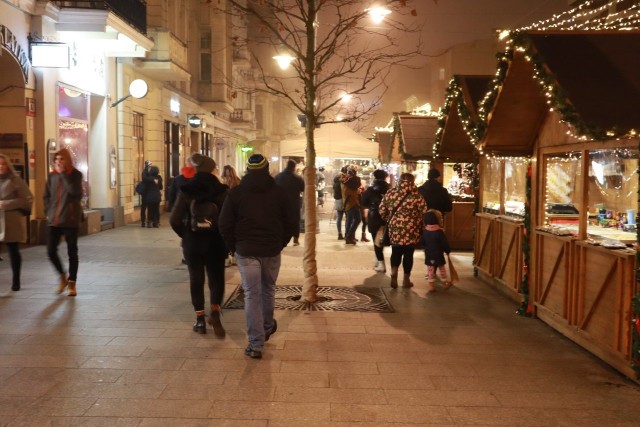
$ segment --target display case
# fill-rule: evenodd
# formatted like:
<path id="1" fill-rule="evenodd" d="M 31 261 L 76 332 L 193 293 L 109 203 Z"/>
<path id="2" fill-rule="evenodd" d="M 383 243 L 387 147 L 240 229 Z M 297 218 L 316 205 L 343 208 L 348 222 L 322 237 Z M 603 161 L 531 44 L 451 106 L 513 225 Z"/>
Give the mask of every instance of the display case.
<path id="1" fill-rule="evenodd" d="M 588 208 L 587 236 L 590 243 L 607 247 L 622 247 L 636 242 L 636 226 L 638 179 L 636 174 L 638 162 L 638 149 L 628 149 L 613 149 L 593 150 L 589 151 L 589 169 L 587 193 Z"/>
<path id="2" fill-rule="evenodd" d="M 504 215 L 513 218 L 521 219 L 524 218 L 526 197 L 526 182 L 527 172 L 529 165 L 528 158 L 516 157 L 504 159 L 504 211 Z"/>
<path id="3" fill-rule="evenodd" d="M 451 197 L 454 202 L 459 201 L 473 201 L 474 197 L 473 184 L 473 176 L 475 167 L 473 163 L 445 163 L 443 166 L 443 185 L 448 191 Z"/>
<path id="4" fill-rule="evenodd" d="M 545 202 L 544 211 L 544 226 L 565 227 L 571 231 L 564 234 L 577 234 L 579 221 L 579 206 L 582 193 L 580 187 L 582 182 L 581 175 L 581 152 L 560 153 L 556 153 L 544 156 L 544 198 Z"/>
<path id="5" fill-rule="evenodd" d="M 481 190 L 482 212 L 498 215 L 500 215 L 501 197 L 502 160 L 494 157 L 484 157 L 481 162 Z"/>

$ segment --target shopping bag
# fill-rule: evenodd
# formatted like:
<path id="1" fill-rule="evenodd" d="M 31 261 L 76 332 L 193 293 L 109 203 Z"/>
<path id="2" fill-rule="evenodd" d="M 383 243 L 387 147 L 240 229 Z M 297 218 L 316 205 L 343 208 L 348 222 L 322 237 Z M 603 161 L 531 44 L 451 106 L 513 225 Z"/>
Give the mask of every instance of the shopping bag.
<path id="1" fill-rule="evenodd" d="M 449 255 L 448 253 L 447 256 L 447 262 L 449 266 L 449 270 L 450 282 L 455 283 L 459 281 L 459 277 L 457 272 L 453 264 Z"/>

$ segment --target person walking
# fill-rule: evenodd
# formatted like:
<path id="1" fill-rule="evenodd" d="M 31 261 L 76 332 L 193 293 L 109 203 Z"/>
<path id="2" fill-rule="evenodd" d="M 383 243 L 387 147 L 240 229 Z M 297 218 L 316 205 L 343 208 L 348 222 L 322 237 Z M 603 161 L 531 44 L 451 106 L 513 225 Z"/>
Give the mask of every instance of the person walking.
<path id="1" fill-rule="evenodd" d="M 48 231 L 47 254 L 59 276 L 59 281 L 56 293 L 60 294 L 67 288 L 67 296 L 77 296 L 76 282 L 79 265 L 78 248 L 78 233 L 80 224 L 83 220 L 83 209 L 81 203 L 83 192 L 82 184 L 83 174 L 73 166 L 71 154 L 68 149 L 61 149 L 54 154 L 54 170 L 49 174 L 44 191 L 44 206 L 48 224 Z M 68 276 L 58 255 L 58 247 L 63 235 L 67 244 L 68 264 Z"/>
<path id="2" fill-rule="evenodd" d="M 418 188 L 418 190 L 423 197 L 429 209 L 434 209 L 440 211 L 444 219 L 444 215 L 452 210 L 452 200 L 446 188 L 445 189 L 439 180 L 441 177 L 440 171 L 436 169 L 430 169 L 427 174 L 427 181 Z"/>
<path id="3" fill-rule="evenodd" d="M 391 280 L 390 285 L 393 289 L 398 287 L 398 271 L 401 264 L 404 274 L 402 286 L 408 288 L 413 286 L 410 277 L 413 266 L 413 257 L 415 246 L 422 239 L 423 217 L 427 211 L 426 203 L 414 183 L 414 176 L 410 173 L 402 173 L 396 187 L 389 190 L 384 196 L 379 208 L 380 215 L 387 223 L 389 237 L 392 248 L 390 261 L 391 269 Z"/>
<path id="4" fill-rule="evenodd" d="M 143 228 L 147 226 L 147 220 L 148 206 L 146 198 L 146 190 L 150 169 L 153 163 L 149 160 L 144 161 L 144 167 L 141 176 L 140 188 L 141 190 L 139 193 L 141 197 L 140 214 L 141 221 L 141 225 Z"/>
<path id="5" fill-rule="evenodd" d="M 159 208 L 161 200 L 161 190 L 163 190 L 163 182 L 162 178 L 159 174 L 159 168 L 155 166 L 151 166 L 149 169 L 149 173 L 145 182 L 145 195 L 148 208 L 148 217 L 147 228 L 158 228 L 159 226 L 160 208 Z"/>
<path id="6" fill-rule="evenodd" d="M 425 216 L 425 229 L 423 232 L 423 236 L 425 259 L 425 263 L 427 267 L 427 274 L 428 292 L 432 292 L 436 291 L 435 282 L 436 270 L 439 272 L 443 287 L 445 290 L 451 287 L 452 283 L 448 277 L 446 267 L 446 262 L 444 254 L 450 254 L 451 250 L 445 233 L 442 228 L 442 214 L 437 210 L 433 209 L 429 209 Z"/>
<path id="7" fill-rule="evenodd" d="M 379 169 L 373 172 L 374 179 L 371 185 L 363 193 L 361 202 L 366 213 L 368 228 L 373 240 L 381 226 L 385 225 L 385 222 L 380 215 L 379 210 L 380 203 L 391 186 L 385 181 L 388 176 L 387 172 Z M 386 273 L 386 268 L 383 252 L 383 247 L 379 247 L 374 244 L 374 251 L 377 262 L 374 268 L 375 272 Z"/>
<path id="8" fill-rule="evenodd" d="M 16 173 L 8 156 L 0 153 L 0 241 L 6 244 L 9 253 L 12 272 L 12 291 L 19 291 L 21 287 L 21 272 L 22 258 L 19 249 L 19 244 L 27 241 L 27 222 L 24 217 L 32 210 L 33 196 L 26 182 Z"/>
<path id="9" fill-rule="evenodd" d="M 183 251 L 189 272 L 191 301 L 196 315 L 196 321 L 192 328 L 194 332 L 206 334 L 205 312 L 205 295 L 204 291 L 205 273 L 207 277 L 210 296 L 210 315 L 206 322 L 212 326 L 216 337 L 224 338 L 226 332 L 221 322 L 221 306 L 225 288 L 225 262 L 227 251 L 219 227 L 215 223 L 213 227 L 203 230 L 194 230 L 192 226 L 192 207 L 196 204 L 215 204 L 217 213 L 221 210 L 228 192 L 228 187 L 220 182 L 213 172 L 216 167 L 215 161 L 209 157 L 194 153 L 191 157 L 191 162 L 194 166 L 196 171 L 193 178 L 181 185 L 176 202 L 170 216 L 170 224 L 175 233 L 182 239 Z M 210 218 L 214 223 L 217 218 Z"/>
<path id="10" fill-rule="evenodd" d="M 264 344 L 277 329 L 277 323 L 274 317 L 275 295 L 275 287 L 281 264 L 281 252 L 299 228 L 299 222 L 295 213 L 296 207 L 282 187 L 278 186 L 269 174 L 269 163 L 261 154 L 254 154 L 248 159 L 247 172 L 241 180 L 241 184 L 231 190 L 222 208 L 219 220 L 220 229 L 228 248 L 235 252 L 244 292 L 245 316 L 247 326 L 248 344 L 244 351 L 247 356 L 256 359 L 261 359 Z"/>
<path id="11" fill-rule="evenodd" d="M 240 184 L 240 179 L 241 179 L 238 175 L 234 167 L 230 165 L 226 165 L 223 167 L 222 176 L 221 174 L 222 182 L 225 184 L 231 189 Z"/>
<path id="12" fill-rule="evenodd" d="M 338 240 L 344 240 L 344 237 L 342 233 L 342 225 L 344 214 L 344 208 L 342 196 L 342 190 L 341 183 L 345 176 L 347 171 L 347 167 L 343 166 L 339 174 L 334 177 L 333 182 L 333 187 L 334 207 L 336 211 L 336 222 L 338 234 Z"/>
<path id="13" fill-rule="evenodd" d="M 341 183 L 344 210 L 346 214 L 345 233 L 345 244 L 352 245 L 356 245 L 356 233 L 361 220 L 360 203 L 360 191 L 361 181 L 357 174 L 355 167 L 349 167 Z"/>
<path id="14" fill-rule="evenodd" d="M 181 173 L 172 179 L 169 189 L 169 193 L 168 195 L 170 207 L 173 208 L 175 205 L 181 187 L 189 180 L 195 176 L 196 170 L 192 163 L 191 156 L 185 160 L 185 164 L 181 169 Z"/>
<path id="15" fill-rule="evenodd" d="M 301 195 L 303 193 L 305 184 L 303 178 L 300 176 L 295 171 L 297 164 L 294 160 L 289 159 L 284 170 L 275 176 L 275 183 L 279 186 L 284 189 L 289 198 L 291 204 L 295 207 L 296 213 L 296 220 L 300 225 Z M 298 247 L 299 243 L 300 226 L 299 224 L 293 235 L 293 245 Z"/>

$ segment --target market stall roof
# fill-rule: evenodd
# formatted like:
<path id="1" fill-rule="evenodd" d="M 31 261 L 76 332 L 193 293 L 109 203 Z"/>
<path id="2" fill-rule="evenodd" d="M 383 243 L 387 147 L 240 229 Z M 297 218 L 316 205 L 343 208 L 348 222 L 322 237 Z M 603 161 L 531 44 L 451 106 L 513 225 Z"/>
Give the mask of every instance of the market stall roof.
<path id="1" fill-rule="evenodd" d="M 486 153 L 497 152 L 502 154 L 517 155 L 527 155 L 531 153 L 538 131 L 549 108 L 541 87 L 534 77 L 534 69 L 532 64 L 526 60 L 524 52 L 515 51 L 507 72 L 492 109 L 488 116 L 488 125 L 482 139 L 478 144 L 479 148 Z"/>
<path id="2" fill-rule="evenodd" d="M 625 132 L 631 129 L 640 130 L 640 31 L 594 32 L 579 32 L 533 33 L 529 34 L 535 48 L 540 55 L 582 120 L 588 126 L 604 130 L 619 129 Z"/>
<path id="3" fill-rule="evenodd" d="M 391 131 L 376 131 L 375 136 L 380 148 L 380 161 L 383 163 L 390 163 L 392 160 L 392 154 L 394 139 L 394 133 Z"/>
<path id="4" fill-rule="evenodd" d="M 402 135 L 402 152 L 404 160 L 431 160 L 434 156 L 434 151 L 435 137 L 438 126 L 438 118 L 433 116 L 428 116 L 405 114 L 398 114 L 399 121 Z"/>
<path id="5" fill-rule="evenodd" d="M 324 124 L 315 130 L 314 139 L 316 152 L 316 156 L 344 159 L 377 159 L 379 155 L 379 144 L 360 135 L 354 131 L 345 124 L 339 123 L 334 123 L 330 124 Z M 305 135 L 301 134 L 293 138 L 280 141 L 280 156 L 297 157 L 305 157 L 307 141 Z"/>
<path id="6" fill-rule="evenodd" d="M 453 96 L 449 108 L 449 112 L 446 116 L 438 149 L 438 157 L 448 160 L 459 162 L 472 162 L 476 151 L 473 147 L 472 141 L 466 130 L 458 111 L 458 104 L 461 99 L 464 104 L 462 107 L 466 110 L 469 116 L 469 120 L 474 122 L 478 120 L 478 105 L 487 91 L 488 84 L 491 80 L 491 76 L 465 75 L 458 75 L 454 77 L 454 81 L 451 86 L 456 85 L 460 91 L 460 97 Z"/>

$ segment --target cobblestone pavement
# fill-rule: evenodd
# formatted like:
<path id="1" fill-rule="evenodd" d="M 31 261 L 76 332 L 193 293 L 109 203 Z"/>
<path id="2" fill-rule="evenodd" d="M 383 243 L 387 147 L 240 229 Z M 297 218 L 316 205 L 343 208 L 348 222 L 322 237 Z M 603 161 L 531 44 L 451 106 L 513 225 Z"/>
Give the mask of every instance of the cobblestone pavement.
<path id="1" fill-rule="evenodd" d="M 453 258 L 462 280 L 454 288 L 427 295 L 422 254 L 416 253 L 412 289 L 389 289 L 389 275 L 374 273 L 372 243 L 347 246 L 336 240 L 335 226 L 326 219 L 321 220 L 317 256 L 321 285 L 382 287 L 396 313 L 277 311 L 278 330 L 267 343 L 262 361 L 244 357 L 245 340 L 243 310 L 225 310 L 222 318 L 228 334 L 223 340 L 191 332 L 194 316 L 190 302 L 186 269 L 180 262 L 179 242 L 164 221 L 160 229 L 144 229 L 134 224 L 81 238 L 77 298 L 54 294 L 56 276 L 43 246 L 24 248 L 23 290 L 11 293 L 9 260 L 0 261 L 0 425 L 49 426 L 260 426 L 397 425 L 640 426 L 640 388 L 541 322 L 515 315 L 516 304 L 472 277 L 471 253 L 455 253 Z M 301 285 L 303 246 L 285 248 L 279 285 Z M 236 267 L 227 268 L 227 296 L 240 282 Z"/>

